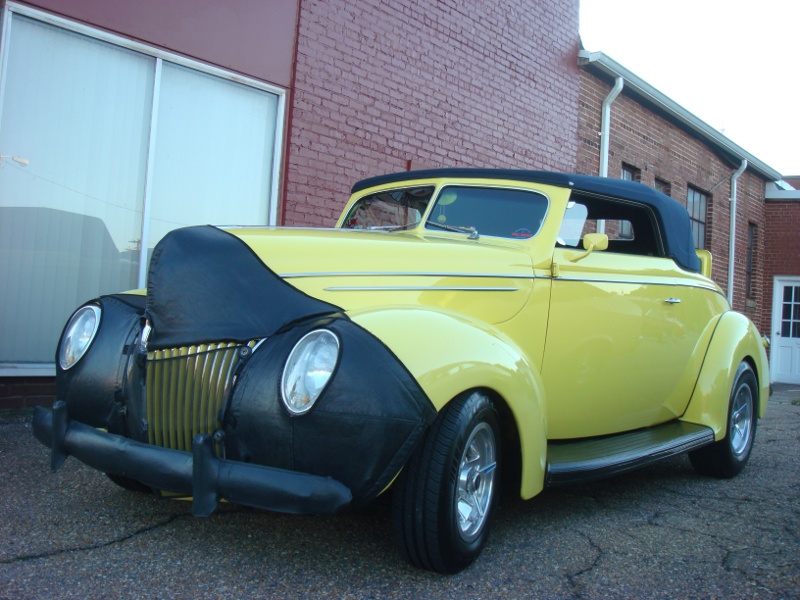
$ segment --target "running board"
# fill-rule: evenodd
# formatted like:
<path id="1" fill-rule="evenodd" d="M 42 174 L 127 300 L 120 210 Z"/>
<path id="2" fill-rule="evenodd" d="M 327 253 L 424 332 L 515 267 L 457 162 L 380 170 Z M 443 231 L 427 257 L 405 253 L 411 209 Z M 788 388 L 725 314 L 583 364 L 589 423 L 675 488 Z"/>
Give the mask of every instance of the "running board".
<path id="1" fill-rule="evenodd" d="M 714 432 L 708 427 L 677 420 L 663 425 L 604 437 L 559 442 L 554 440 L 548 444 L 546 486 L 550 487 L 597 480 L 638 468 L 668 457 L 686 452 L 714 442 Z"/>

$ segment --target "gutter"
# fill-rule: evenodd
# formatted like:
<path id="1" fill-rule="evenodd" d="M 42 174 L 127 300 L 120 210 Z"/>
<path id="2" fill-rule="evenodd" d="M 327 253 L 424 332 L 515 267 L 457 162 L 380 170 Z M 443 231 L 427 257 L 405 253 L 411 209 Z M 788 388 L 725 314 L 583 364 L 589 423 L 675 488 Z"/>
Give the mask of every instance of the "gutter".
<path id="1" fill-rule="evenodd" d="M 766 201 L 800 201 L 800 190 L 791 190 L 781 189 L 774 185 L 768 183 L 765 196 Z"/>
<path id="2" fill-rule="evenodd" d="M 748 166 L 748 161 L 743 159 L 739 168 L 731 176 L 730 221 L 728 268 L 727 298 L 730 305 L 733 306 L 733 293 L 734 287 L 733 280 L 734 276 L 735 258 L 736 213 L 737 201 L 738 180 Z"/>
<path id="3" fill-rule="evenodd" d="M 768 181 L 779 181 L 783 175 L 736 144 L 731 140 L 624 67 L 603 53 L 579 50 L 578 65 L 592 69 L 615 79 L 622 77 L 625 81 L 627 90 L 639 96 L 667 114 L 689 130 L 711 145 L 731 155 L 740 161 L 747 160 L 749 168 Z"/>

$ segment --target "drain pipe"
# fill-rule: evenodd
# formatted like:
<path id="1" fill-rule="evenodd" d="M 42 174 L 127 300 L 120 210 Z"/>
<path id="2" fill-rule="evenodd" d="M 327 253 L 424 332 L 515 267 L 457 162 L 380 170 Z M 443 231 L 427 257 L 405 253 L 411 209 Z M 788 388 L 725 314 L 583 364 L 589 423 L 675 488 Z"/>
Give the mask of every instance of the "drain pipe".
<path id="1" fill-rule="evenodd" d="M 600 138 L 601 136 L 600 160 L 599 175 L 602 177 L 608 177 L 608 162 L 610 134 L 611 105 L 622 90 L 624 85 L 624 80 L 621 76 L 616 78 L 615 83 L 610 92 L 604 100 L 602 104 Z"/>
<path id="2" fill-rule="evenodd" d="M 736 221 L 737 195 L 737 183 L 738 179 L 746 169 L 748 164 L 747 160 L 743 159 L 741 165 L 731 177 L 730 217 L 730 221 L 728 269 L 728 283 L 727 298 L 729 303 L 733 308 L 734 272 L 735 263 Z"/>
<path id="3" fill-rule="evenodd" d="M 611 105 L 623 89 L 624 83 L 623 77 L 618 76 L 613 87 L 602 103 L 601 120 L 601 130 L 599 133 L 601 140 L 599 163 L 599 175 L 602 177 L 608 177 L 608 162 L 610 135 Z M 605 233 L 605 220 L 600 220 L 597 224 L 597 233 Z"/>

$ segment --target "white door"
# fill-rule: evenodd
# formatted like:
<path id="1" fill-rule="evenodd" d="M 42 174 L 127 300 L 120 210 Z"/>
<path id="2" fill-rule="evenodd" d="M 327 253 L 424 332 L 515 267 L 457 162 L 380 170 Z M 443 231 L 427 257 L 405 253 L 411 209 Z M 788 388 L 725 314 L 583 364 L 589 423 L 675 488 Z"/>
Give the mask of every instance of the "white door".
<path id="1" fill-rule="evenodd" d="M 776 277 L 773 292 L 773 304 L 771 360 L 771 381 L 776 382 L 800 384 L 800 277 Z"/>

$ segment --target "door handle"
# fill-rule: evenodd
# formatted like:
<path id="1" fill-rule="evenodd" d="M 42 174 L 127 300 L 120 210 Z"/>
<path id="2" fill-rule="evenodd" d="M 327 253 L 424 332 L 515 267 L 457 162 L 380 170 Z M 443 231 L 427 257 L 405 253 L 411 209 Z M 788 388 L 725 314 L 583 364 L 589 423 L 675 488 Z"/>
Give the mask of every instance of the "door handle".
<path id="1" fill-rule="evenodd" d="M 667 299 L 666 298 L 665 302 L 671 304 L 677 304 L 681 302 L 681 300 L 677 298 L 673 297 L 671 297 Z"/>

